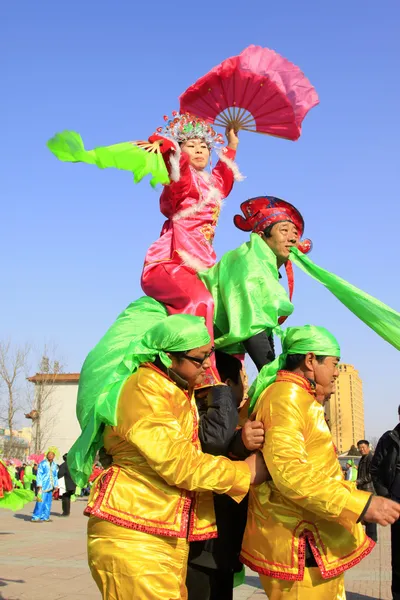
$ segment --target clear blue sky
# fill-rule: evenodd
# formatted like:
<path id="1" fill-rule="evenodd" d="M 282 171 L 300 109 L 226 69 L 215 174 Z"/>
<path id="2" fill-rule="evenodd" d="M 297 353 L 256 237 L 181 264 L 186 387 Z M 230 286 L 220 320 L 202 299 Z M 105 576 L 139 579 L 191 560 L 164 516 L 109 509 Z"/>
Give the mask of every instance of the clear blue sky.
<path id="1" fill-rule="evenodd" d="M 85 356 L 122 309 L 141 294 L 139 282 L 145 250 L 158 236 L 162 221 L 158 208 L 158 195 L 144 182 L 135 187 L 129 173 L 60 163 L 46 150 L 46 140 L 62 128 L 79 131 L 88 147 L 147 137 L 163 122 L 163 115 L 178 108 L 178 95 L 214 65 L 252 43 L 270 47 L 300 66 L 315 86 L 322 102 L 306 118 L 301 139 L 295 143 L 243 133 L 237 160 L 247 179 L 236 187 L 226 203 L 220 219 L 215 244 L 218 255 L 246 240 L 246 235 L 233 227 L 232 219 L 241 201 L 258 194 L 271 194 L 287 199 L 302 210 L 306 223 L 306 234 L 314 240 L 312 259 L 399 310 L 398 224 L 400 219 L 399 192 L 400 4 L 395 0 L 382 2 L 348 1 L 276 1 L 176 3 L 90 0 L 57 3 L 44 0 L 40 2 L 9 3 L 2 9 L 0 47 L 3 65 L 0 113 L 3 118 L 0 163 L 2 290 L 0 295 L 1 333 L 18 343 L 28 341 L 39 346 L 45 341 L 55 342 L 70 371 L 78 371 Z M 367 435 L 374 436 L 396 424 L 399 362 L 397 351 L 378 338 L 315 282 L 296 272 L 295 311 L 289 324 L 315 323 L 329 327 L 341 341 L 343 361 L 356 365 L 364 382 Z"/>

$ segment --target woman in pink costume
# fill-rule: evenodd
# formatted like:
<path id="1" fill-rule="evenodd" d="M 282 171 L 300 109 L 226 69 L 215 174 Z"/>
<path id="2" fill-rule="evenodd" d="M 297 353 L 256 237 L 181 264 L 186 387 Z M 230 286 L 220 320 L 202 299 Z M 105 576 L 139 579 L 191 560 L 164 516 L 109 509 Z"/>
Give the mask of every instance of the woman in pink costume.
<path id="1" fill-rule="evenodd" d="M 161 148 L 169 173 L 171 183 L 165 186 L 160 199 L 160 209 L 167 219 L 162 229 L 160 238 L 150 247 L 146 255 L 141 282 L 143 290 L 146 294 L 165 304 L 170 314 L 179 313 L 191 314 L 204 317 L 210 334 L 213 340 L 213 298 L 197 276 L 197 272 L 215 265 L 216 257 L 212 244 L 223 200 L 231 191 L 234 181 L 243 179 L 234 161 L 239 140 L 233 128 L 227 132 L 228 146 L 219 153 L 219 160 L 211 174 L 206 171 L 212 148 L 222 140 L 207 123 L 190 115 L 179 115 L 175 113 L 164 130 L 157 130 L 161 134 L 149 138 L 151 142 L 161 141 Z"/>

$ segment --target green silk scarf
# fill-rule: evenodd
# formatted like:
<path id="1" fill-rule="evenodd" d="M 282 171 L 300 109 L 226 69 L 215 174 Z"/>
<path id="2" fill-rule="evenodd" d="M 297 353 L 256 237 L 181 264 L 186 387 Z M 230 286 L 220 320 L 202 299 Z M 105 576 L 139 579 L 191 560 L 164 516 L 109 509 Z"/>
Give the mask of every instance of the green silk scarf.
<path id="1" fill-rule="evenodd" d="M 276 256 L 266 243 L 256 234 L 251 234 L 249 242 L 243 244 L 239 247 L 223 255 L 221 259 L 217 264 L 206 271 L 198 273 L 199 277 L 207 287 L 214 299 L 214 321 L 215 347 L 229 353 L 243 353 L 244 349 L 241 342 L 263 331 L 271 332 L 278 324 L 278 317 L 290 315 L 294 309 L 285 289 L 279 282 L 279 274 L 277 266 Z"/>
<path id="2" fill-rule="evenodd" d="M 381 337 L 399 350 L 400 348 L 400 314 L 396 311 L 372 296 L 366 293 L 334 274 L 318 266 L 295 247 L 291 249 L 290 258 L 294 264 L 306 273 L 324 285 L 333 295 L 362 321 L 378 334 Z"/>
<path id="3" fill-rule="evenodd" d="M 210 343 L 210 337 L 202 318 L 189 315 L 178 315 L 168 316 L 164 306 L 151 298 L 142 297 L 131 305 L 121 314 L 85 360 L 80 376 L 77 404 L 77 417 L 83 431 L 68 453 L 67 459 L 71 475 L 77 485 L 83 487 L 87 484 L 97 452 L 102 445 L 104 425 L 116 425 L 116 415 L 119 396 L 126 380 L 145 362 L 153 362 L 158 357 L 167 368 L 172 364 L 166 352 L 186 351 Z"/>
<path id="4" fill-rule="evenodd" d="M 98 147 L 92 150 L 86 150 L 80 135 L 73 131 L 66 130 L 57 134 L 47 142 L 48 149 L 62 162 L 79 162 L 96 165 L 100 168 L 115 168 L 132 172 L 134 176 L 134 182 L 138 183 L 147 175 L 152 174 L 150 184 L 154 187 L 159 184 L 170 184 L 168 172 L 161 153 L 147 151 L 137 146 L 135 142 L 125 142 L 108 146 Z"/>

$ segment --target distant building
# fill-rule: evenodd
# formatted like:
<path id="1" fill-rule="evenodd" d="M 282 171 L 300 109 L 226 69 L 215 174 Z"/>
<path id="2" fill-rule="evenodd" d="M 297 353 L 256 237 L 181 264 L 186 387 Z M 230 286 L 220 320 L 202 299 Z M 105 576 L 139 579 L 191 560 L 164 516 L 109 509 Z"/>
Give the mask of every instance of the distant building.
<path id="1" fill-rule="evenodd" d="M 38 373 L 27 380 L 35 385 L 34 408 L 26 417 L 32 419 L 32 439 L 31 452 L 45 452 L 51 446 L 55 446 L 59 451 L 59 461 L 63 454 L 67 452 L 80 434 L 81 430 L 76 415 L 76 406 L 79 378 L 79 373 L 52 374 L 44 373 Z M 39 420 L 39 412 L 42 414 Z"/>
<path id="2" fill-rule="evenodd" d="M 340 453 L 346 452 L 361 439 L 365 438 L 364 409 L 362 382 L 357 370 L 351 365 L 347 364 L 339 364 L 339 376 L 336 382 L 336 390 L 326 405 L 326 413 L 328 422 L 331 429 L 333 440 Z"/>
<path id="3" fill-rule="evenodd" d="M 29 455 L 32 435 L 31 427 L 25 427 L 18 430 L 13 430 L 12 434 L 12 446 L 10 449 L 11 441 L 10 430 L 5 428 L 0 428 L 0 456 L 3 455 L 7 458 L 17 458 L 24 460 Z"/>

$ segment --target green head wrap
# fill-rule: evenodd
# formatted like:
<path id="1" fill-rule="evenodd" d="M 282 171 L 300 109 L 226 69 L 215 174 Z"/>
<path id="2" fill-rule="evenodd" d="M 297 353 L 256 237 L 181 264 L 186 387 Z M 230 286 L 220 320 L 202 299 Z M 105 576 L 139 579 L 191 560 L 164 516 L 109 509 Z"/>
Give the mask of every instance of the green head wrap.
<path id="1" fill-rule="evenodd" d="M 124 383 L 143 363 L 154 362 L 158 357 L 167 368 L 173 363 L 166 353 L 186 351 L 205 345 L 211 341 L 203 318 L 189 315 L 167 315 L 164 307 L 150 298 L 142 298 L 132 304 L 120 315 L 115 323 L 88 356 L 83 366 L 80 378 L 77 406 L 77 414 L 82 430 L 81 435 L 68 453 L 68 463 L 72 477 L 79 487 L 85 486 L 91 473 L 96 454 L 103 443 L 103 431 L 105 425 L 116 426 L 118 400 Z M 128 347 L 122 333 L 128 330 L 132 333 Z M 121 361 L 121 346 L 127 349 Z"/>
<path id="2" fill-rule="evenodd" d="M 271 363 L 263 367 L 249 390 L 250 403 L 249 412 L 253 412 L 258 399 L 262 392 L 275 381 L 278 371 L 284 368 L 288 354 L 306 354 L 312 352 L 321 356 L 340 356 L 340 348 L 338 343 L 334 336 L 325 328 L 310 325 L 306 325 L 301 327 L 290 327 L 285 331 L 281 333 L 282 351 L 281 355 Z"/>

